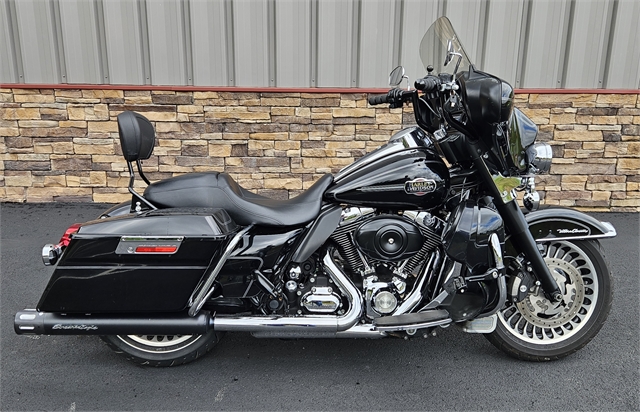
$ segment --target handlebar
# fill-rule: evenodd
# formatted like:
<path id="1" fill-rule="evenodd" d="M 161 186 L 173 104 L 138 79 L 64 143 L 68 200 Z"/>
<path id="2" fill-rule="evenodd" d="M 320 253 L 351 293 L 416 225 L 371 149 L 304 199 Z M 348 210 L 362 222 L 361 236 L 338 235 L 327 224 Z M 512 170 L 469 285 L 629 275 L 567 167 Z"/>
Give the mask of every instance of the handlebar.
<path id="1" fill-rule="evenodd" d="M 411 98 L 415 91 L 405 91 L 395 88 L 397 89 L 391 89 L 387 94 L 370 96 L 368 99 L 370 105 L 390 104 L 392 108 L 397 107 L 401 107 L 403 103 Z M 421 79 L 416 80 L 414 85 L 416 89 L 425 93 L 429 93 L 436 92 L 440 87 L 441 82 L 439 78 L 434 76 L 429 75 Z"/>
<path id="2" fill-rule="evenodd" d="M 388 100 L 388 94 L 383 94 L 385 95 L 378 95 L 370 96 L 368 99 L 369 104 L 372 105 L 376 105 L 388 103 L 392 103 Z"/>
<path id="3" fill-rule="evenodd" d="M 415 88 L 426 93 L 434 92 L 439 89 L 440 83 L 440 79 L 434 76 L 428 76 L 421 79 L 416 80 L 414 84 Z"/>

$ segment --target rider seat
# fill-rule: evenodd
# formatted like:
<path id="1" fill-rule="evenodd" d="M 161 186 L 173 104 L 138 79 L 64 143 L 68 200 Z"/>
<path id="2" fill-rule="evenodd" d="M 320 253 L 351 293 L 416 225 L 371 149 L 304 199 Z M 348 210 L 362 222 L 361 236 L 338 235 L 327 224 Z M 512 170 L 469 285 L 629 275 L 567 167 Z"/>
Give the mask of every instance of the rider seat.
<path id="1" fill-rule="evenodd" d="M 155 142 L 155 134 L 151 122 L 143 116 L 134 112 L 126 111 L 118 115 L 118 126 L 123 155 L 128 164 L 130 175 L 129 190 L 134 197 L 131 209 L 136 209 L 136 199 L 151 209 L 178 208 L 223 208 L 237 224 L 244 225 L 253 224 L 267 226 L 296 226 L 310 222 L 318 216 L 323 200 L 323 194 L 333 181 L 332 174 L 326 174 L 307 190 L 293 199 L 283 200 L 271 199 L 251 192 L 243 188 L 228 174 L 215 172 L 191 173 L 151 183 L 145 176 L 142 170 L 141 161 L 147 159 L 151 156 Z M 142 196 L 132 188 L 135 175 L 132 163 L 136 162 L 139 174 L 148 185 Z"/>
<path id="2" fill-rule="evenodd" d="M 225 173 L 207 172 L 203 173 L 192 173 L 171 178 L 156 182 L 148 186 L 144 193 L 144 197 L 155 205 L 161 208 L 194 207 L 223 208 L 237 224 L 244 225 L 252 224 L 268 226 L 292 226 L 304 224 L 314 219 L 318 216 L 322 203 L 323 194 L 333 180 L 332 174 L 326 174 L 307 190 L 295 198 L 286 200 L 276 200 L 253 193 L 241 187 L 232 177 Z"/>

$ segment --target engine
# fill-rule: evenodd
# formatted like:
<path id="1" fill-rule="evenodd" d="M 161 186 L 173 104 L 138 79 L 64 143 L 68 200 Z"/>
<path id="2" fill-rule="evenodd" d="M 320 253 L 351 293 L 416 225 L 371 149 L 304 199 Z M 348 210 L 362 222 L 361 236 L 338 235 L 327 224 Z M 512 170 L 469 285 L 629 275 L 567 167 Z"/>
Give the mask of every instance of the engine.
<path id="1" fill-rule="evenodd" d="M 377 214 L 373 208 L 345 208 L 339 228 L 330 237 L 337 245 L 346 270 L 352 273 L 353 279 L 361 279 L 366 306 L 366 315 L 371 318 L 392 314 L 404 298 L 407 291 L 413 284 L 418 271 L 424 262 L 427 254 L 439 244 L 442 231 L 442 221 L 425 212 L 406 211 L 402 214 Z"/>

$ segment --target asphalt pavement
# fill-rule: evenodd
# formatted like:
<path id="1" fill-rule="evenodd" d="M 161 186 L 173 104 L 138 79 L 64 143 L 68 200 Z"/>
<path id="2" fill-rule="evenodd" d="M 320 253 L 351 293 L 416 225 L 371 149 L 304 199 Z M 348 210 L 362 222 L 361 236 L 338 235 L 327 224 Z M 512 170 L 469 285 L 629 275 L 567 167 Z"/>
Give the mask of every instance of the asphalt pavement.
<path id="1" fill-rule="evenodd" d="M 613 276 L 615 295 L 609 319 L 597 337 L 578 353 L 557 362 L 531 363 L 511 359 L 496 349 L 482 336 L 465 334 L 454 327 L 438 331 L 437 337 L 424 339 L 340 340 L 259 340 L 246 333 L 229 333 L 211 353 L 193 363 L 175 368 L 153 368 L 137 366 L 116 355 L 97 337 L 56 336 L 17 336 L 12 329 L 15 311 L 36 305 L 52 271 L 41 263 L 40 252 L 44 243 L 56 243 L 69 224 L 93 219 L 108 206 L 93 204 L 1 204 L 0 209 L 1 233 L 0 254 L 0 410 L 124 411 L 213 410 L 513 410 L 639 410 L 640 378 L 640 305 L 639 214 L 593 214 L 596 218 L 612 222 L 618 231 L 618 238 L 602 241 Z"/>

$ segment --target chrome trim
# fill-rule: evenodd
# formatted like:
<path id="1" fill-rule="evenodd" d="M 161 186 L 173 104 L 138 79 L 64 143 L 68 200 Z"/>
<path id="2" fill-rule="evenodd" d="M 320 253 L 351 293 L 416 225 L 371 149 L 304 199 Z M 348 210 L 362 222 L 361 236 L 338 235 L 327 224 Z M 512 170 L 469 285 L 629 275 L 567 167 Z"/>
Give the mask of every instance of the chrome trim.
<path id="1" fill-rule="evenodd" d="M 440 252 L 437 248 L 430 258 L 427 264 L 421 274 L 419 280 L 415 284 L 413 289 L 409 295 L 393 313 L 393 316 L 401 315 L 411 311 L 419 304 L 423 297 L 421 292 L 428 276 L 428 274 L 433 268 L 434 262 L 440 259 Z"/>
<path id="2" fill-rule="evenodd" d="M 55 264 L 61 254 L 61 250 L 58 246 L 51 244 L 46 244 L 43 248 L 41 254 L 42 259 L 45 266 L 50 266 Z"/>
<path id="3" fill-rule="evenodd" d="M 376 211 L 372 208 L 368 208 L 351 207 L 343 209 L 340 221 L 339 226 L 340 227 L 350 224 L 359 220 L 363 217 L 367 216 L 374 213 Z"/>
<path id="4" fill-rule="evenodd" d="M 494 258 L 495 264 L 495 268 L 502 272 L 505 266 L 504 265 L 502 252 L 500 242 L 497 233 L 492 233 L 489 238 Z"/>
<path id="5" fill-rule="evenodd" d="M 223 254 L 218 261 L 214 268 L 207 277 L 207 279 L 200 288 L 196 296 L 192 296 L 189 300 L 189 309 L 188 314 L 193 317 L 197 314 L 214 290 L 213 284 L 223 266 L 237 245 L 240 240 L 254 225 L 249 225 L 234 236 L 227 246 Z M 193 293 L 195 294 L 198 287 Z"/>
<path id="6" fill-rule="evenodd" d="M 386 337 L 388 333 L 375 330 L 372 324 L 357 324 L 347 330 L 339 332 L 336 335 L 337 338 L 369 338 L 373 339 Z"/>
<path id="7" fill-rule="evenodd" d="M 381 332 L 400 331 L 414 329 L 420 329 L 430 327 L 445 325 L 450 323 L 453 321 L 450 319 L 444 319 L 442 320 L 413 324 L 406 325 L 384 326 L 377 326 L 376 329 Z"/>
<path id="8" fill-rule="evenodd" d="M 550 237 L 535 239 L 535 242 L 542 243 L 555 240 L 577 240 L 594 239 L 607 238 L 616 237 L 616 233 L 612 234 L 609 232 L 605 234 L 593 235 L 579 236 L 557 237 Z"/>
<path id="9" fill-rule="evenodd" d="M 309 337 L 317 336 L 322 337 L 336 336 L 337 332 L 347 331 L 357 323 L 362 315 L 363 308 L 362 297 L 359 291 L 351 281 L 334 263 L 329 250 L 322 259 L 326 270 L 336 286 L 344 293 L 349 301 L 349 309 L 341 316 L 328 315 L 296 316 L 269 315 L 265 316 L 214 316 L 213 321 L 213 329 L 220 331 L 232 331 L 253 332 L 257 335 L 274 337 L 286 333 L 289 337 L 297 333 Z"/>
<path id="10" fill-rule="evenodd" d="M 551 166 L 553 155 L 551 146 L 547 143 L 535 143 L 526 149 L 526 153 L 528 161 L 535 169 L 536 174 L 545 173 L 549 172 Z"/>
<path id="11" fill-rule="evenodd" d="M 497 314 L 486 317 L 473 319 L 473 320 L 458 324 L 464 332 L 469 333 L 476 333 L 485 334 L 492 333 L 495 329 L 497 325 Z"/>
<path id="12" fill-rule="evenodd" d="M 175 241 L 180 242 L 184 240 L 184 236 L 122 236 L 120 240 L 122 242 L 131 242 L 131 241 L 135 242 L 156 241 Z"/>
<path id="13" fill-rule="evenodd" d="M 275 286 L 258 270 L 254 270 L 254 274 L 257 278 L 258 282 L 267 292 L 273 296 L 275 296 Z"/>
<path id="14" fill-rule="evenodd" d="M 326 313 L 333 313 L 337 311 L 341 305 L 341 301 L 338 295 L 334 294 L 331 287 L 313 287 L 311 291 L 302 296 L 300 301 L 300 305 L 306 308 L 309 312 Z"/>

